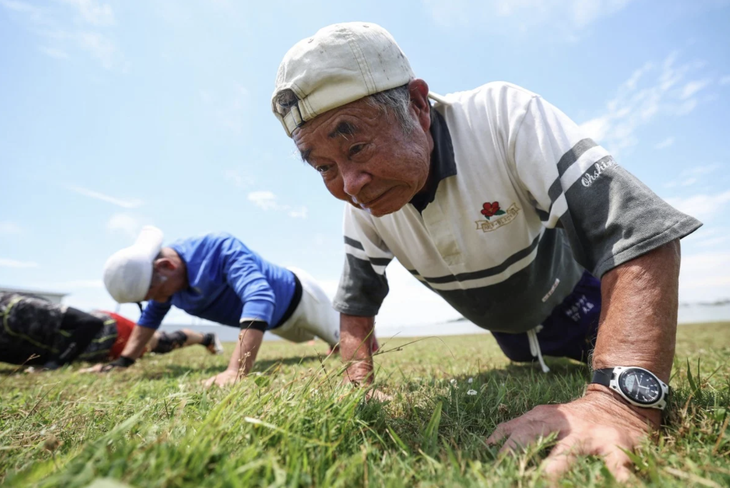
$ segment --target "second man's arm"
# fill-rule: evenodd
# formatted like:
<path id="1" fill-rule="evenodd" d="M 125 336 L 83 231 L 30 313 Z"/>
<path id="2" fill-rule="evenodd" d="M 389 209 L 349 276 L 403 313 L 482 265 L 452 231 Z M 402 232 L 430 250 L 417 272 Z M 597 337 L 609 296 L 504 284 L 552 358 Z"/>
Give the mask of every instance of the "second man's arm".
<path id="1" fill-rule="evenodd" d="M 345 381 L 357 385 L 367 385 L 372 383 L 374 378 L 373 363 L 370 343 L 374 333 L 374 317 L 365 317 L 345 314 L 340 314 L 340 349 L 342 360 L 348 365 L 345 375 Z"/>

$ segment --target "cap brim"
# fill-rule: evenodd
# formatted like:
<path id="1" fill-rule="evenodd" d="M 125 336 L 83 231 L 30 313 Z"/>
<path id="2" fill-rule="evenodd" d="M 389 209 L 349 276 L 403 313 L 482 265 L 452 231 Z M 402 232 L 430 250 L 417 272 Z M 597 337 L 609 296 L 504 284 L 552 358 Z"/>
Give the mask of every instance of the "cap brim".
<path id="1" fill-rule="evenodd" d="M 163 234 L 161 230 L 152 226 L 144 226 L 132 247 L 147 259 L 153 261 L 157 256 L 161 250 L 163 238 Z"/>

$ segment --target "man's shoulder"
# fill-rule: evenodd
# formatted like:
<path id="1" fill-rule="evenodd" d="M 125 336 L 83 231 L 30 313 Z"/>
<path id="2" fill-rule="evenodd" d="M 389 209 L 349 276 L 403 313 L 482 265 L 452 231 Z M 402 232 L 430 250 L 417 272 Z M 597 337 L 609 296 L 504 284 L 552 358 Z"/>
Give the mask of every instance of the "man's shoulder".
<path id="1" fill-rule="evenodd" d="M 232 235 L 225 232 L 214 232 L 205 234 L 181 239 L 170 244 L 170 247 L 180 255 L 186 262 L 189 266 L 198 261 L 203 260 L 212 255 L 217 255 L 230 249 L 244 247 L 243 243 Z"/>
<path id="2" fill-rule="evenodd" d="M 532 109 L 534 100 L 539 99 L 537 94 L 511 83 L 499 81 L 485 84 L 472 90 L 451 94 L 443 97 L 443 103 L 438 103 L 433 107 L 443 116 L 449 129 L 453 144 L 462 148 L 471 147 L 484 151 L 490 140 L 498 154 L 505 154 L 519 130 L 525 117 Z M 488 135 L 493 137 L 485 139 Z"/>
<path id="3" fill-rule="evenodd" d="M 467 109 L 482 106 L 508 107 L 516 103 L 521 105 L 526 104 L 538 95 L 531 91 L 512 83 L 501 81 L 493 81 L 470 90 L 450 93 L 443 97 L 446 107 L 451 106 L 461 106 Z M 441 104 L 436 103 L 436 107 L 439 108 Z"/>
<path id="4" fill-rule="evenodd" d="M 195 248 L 213 245 L 227 241 L 233 240 L 237 240 L 234 236 L 226 232 L 211 232 L 205 234 L 184 238 L 174 242 L 171 247 Z"/>

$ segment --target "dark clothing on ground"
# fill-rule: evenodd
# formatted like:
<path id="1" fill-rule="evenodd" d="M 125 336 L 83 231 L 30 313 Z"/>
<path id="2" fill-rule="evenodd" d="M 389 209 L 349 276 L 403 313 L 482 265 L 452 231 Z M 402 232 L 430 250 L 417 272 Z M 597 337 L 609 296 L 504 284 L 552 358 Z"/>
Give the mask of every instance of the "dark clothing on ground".
<path id="1" fill-rule="evenodd" d="M 78 360 L 93 362 L 108 361 L 119 356 L 131 333 L 134 323 L 112 313 L 97 311 L 88 313 L 32 295 L 17 293 L 0 293 L 0 362 L 16 364 L 60 366 Z"/>
<path id="2" fill-rule="evenodd" d="M 15 364 L 43 364 L 51 362 L 61 365 L 72 361 L 85 351 L 97 335 L 103 331 L 105 323 L 102 319 L 73 308 L 51 302 L 42 298 L 31 295 L 15 293 L 0 293 L 0 319 L 2 323 L 0 327 L 0 361 Z"/>

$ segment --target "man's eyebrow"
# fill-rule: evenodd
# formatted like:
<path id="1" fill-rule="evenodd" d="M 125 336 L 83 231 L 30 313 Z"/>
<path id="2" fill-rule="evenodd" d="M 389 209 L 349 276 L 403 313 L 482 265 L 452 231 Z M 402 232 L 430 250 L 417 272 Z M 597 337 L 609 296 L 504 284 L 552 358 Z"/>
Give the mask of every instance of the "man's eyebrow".
<path id="1" fill-rule="evenodd" d="M 340 122 L 332 132 L 328 134 L 328 138 L 332 139 L 339 137 L 343 137 L 347 140 L 347 136 L 353 135 L 358 132 L 358 127 L 351 123 L 344 121 Z"/>
<path id="2" fill-rule="evenodd" d="M 357 126 L 349 122 L 343 121 L 338 124 L 333 131 L 328 134 L 328 138 L 332 139 L 340 137 L 347 139 L 351 135 L 355 134 L 360 131 Z M 312 150 L 310 149 L 304 149 L 300 150 L 300 154 L 301 158 L 304 162 L 309 163 L 309 158 L 311 154 Z"/>

